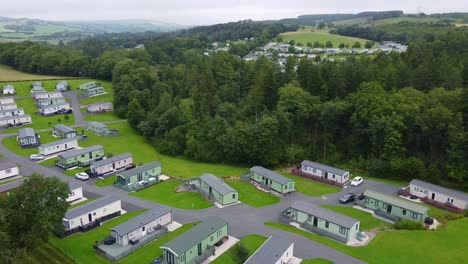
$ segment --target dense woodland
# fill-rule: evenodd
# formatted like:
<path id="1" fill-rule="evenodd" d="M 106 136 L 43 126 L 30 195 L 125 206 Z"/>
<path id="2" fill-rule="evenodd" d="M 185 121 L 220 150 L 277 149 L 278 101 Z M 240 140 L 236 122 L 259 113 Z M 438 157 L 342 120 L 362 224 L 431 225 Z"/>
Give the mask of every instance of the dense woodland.
<path id="1" fill-rule="evenodd" d="M 417 178 L 468 190 L 468 30 L 444 26 L 440 32 L 428 38 L 424 29 L 406 41 L 411 45 L 406 53 L 377 54 L 371 57 L 352 57 L 343 62 L 317 62 L 290 57 L 283 68 L 274 60 L 261 58 L 255 62 L 246 62 L 236 55 L 235 49 L 254 49 L 255 45 L 234 44 L 231 53 L 223 52 L 203 57 L 203 51 L 214 41 L 229 40 L 240 27 L 253 29 L 244 31 L 239 37 L 253 37 L 263 41 L 288 28 L 244 21 L 226 26 L 205 27 L 175 34 L 147 37 L 137 36 L 139 43 L 144 42 L 146 49 L 124 49 L 115 47 L 113 38 L 91 38 L 60 47 L 43 46 L 30 43 L 0 44 L 0 62 L 28 72 L 93 77 L 112 80 L 115 90 L 114 102 L 117 115 L 128 119 L 129 124 L 150 140 L 160 152 L 173 155 L 182 155 L 195 160 L 253 165 L 278 166 L 294 165 L 305 158 L 347 168 L 356 173 L 366 172 L 377 177 L 408 179 Z M 439 32 L 439 25 L 426 24 L 435 32 Z M 401 25 L 397 25 L 386 33 L 399 32 Z M 126 41 L 134 41 L 131 36 L 126 36 Z"/>

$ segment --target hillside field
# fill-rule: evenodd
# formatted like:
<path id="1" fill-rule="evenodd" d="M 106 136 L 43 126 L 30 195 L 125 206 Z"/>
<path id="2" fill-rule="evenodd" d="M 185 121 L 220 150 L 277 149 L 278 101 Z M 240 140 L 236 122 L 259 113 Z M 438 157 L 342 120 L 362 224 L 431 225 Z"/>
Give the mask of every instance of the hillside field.
<path id="1" fill-rule="evenodd" d="M 12 68 L 4 65 L 0 65 L 0 81 L 14 81 L 35 80 L 40 80 L 61 79 L 66 77 L 57 76 L 43 75 L 37 75 L 19 71 L 15 70 Z"/>
<path id="2" fill-rule="evenodd" d="M 328 41 L 332 42 L 334 47 L 338 47 L 342 43 L 351 46 L 357 41 L 361 42 L 362 47 L 367 40 L 365 39 L 350 37 L 331 34 L 326 30 L 321 30 L 313 29 L 309 27 L 306 27 L 294 32 L 286 32 L 279 35 L 285 42 L 292 40 L 296 41 L 296 43 L 301 43 L 304 47 L 308 42 L 313 43 L 317 41 L 324 44 Z"/>

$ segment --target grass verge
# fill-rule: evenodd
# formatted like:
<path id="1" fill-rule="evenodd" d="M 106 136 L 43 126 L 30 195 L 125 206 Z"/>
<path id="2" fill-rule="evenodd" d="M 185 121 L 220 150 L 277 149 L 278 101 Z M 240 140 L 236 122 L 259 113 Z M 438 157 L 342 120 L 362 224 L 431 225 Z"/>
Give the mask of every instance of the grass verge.
<path id="1" fill-rule="evenodd" d="M 254 207 L 261 207 L 271 205 L 280 202 L 280 198 L 272 194 L 264 192 L 259 190 L 253 185 L 241 180 L 227 180 L 225 182 L 238 191 L 239 195 L 239 200 L 244 203 Z"/>

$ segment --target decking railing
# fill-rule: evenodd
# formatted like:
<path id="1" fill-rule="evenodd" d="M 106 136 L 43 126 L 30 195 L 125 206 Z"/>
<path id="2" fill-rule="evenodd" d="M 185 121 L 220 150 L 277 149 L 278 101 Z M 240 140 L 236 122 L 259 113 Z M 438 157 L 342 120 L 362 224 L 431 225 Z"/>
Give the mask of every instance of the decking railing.
<path id="1" fill-rule="evenodd" d="M 421 202 L 422 201 L 425 203 L 451 211 L 457 213 L 463 213 L 464 211 L 464 210 L 454 206 L 453 204 L 447 203 L 443 203 L 435 201 L 426 197 L 425 198 L 421 198 Z"/>
<path id="2" fill-rule="evenodd" d="M 112 214 L 96 219 L 92 222 L 88 224 L 64 231 L 60 234 L 57 234 L 57 237 L 62 238 L 80 232 L 86 232 L 99 226 L 100 226 L 101 222 L 117 217 L 121 215 L 121 211 L 119 211 Z"/>

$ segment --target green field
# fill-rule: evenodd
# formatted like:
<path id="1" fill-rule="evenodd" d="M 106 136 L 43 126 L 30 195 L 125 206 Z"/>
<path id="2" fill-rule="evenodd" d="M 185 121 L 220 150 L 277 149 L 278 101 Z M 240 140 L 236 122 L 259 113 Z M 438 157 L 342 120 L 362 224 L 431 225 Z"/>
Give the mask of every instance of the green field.
<path id="1" fill-rule="evenodd" d="M 415 18 L 417 17 L 397 17 L 395 18 L 389 18 L 370 22 L 369 24 L 375 26 L 382 25 L 386 25 L 398 23 L 403 22 L 422 23 L 433 23 L 438 22 L 441 20 L 439 18 L 433 17 Z"/>
<path id="2" fill-rule="evenodd" d="M 251 255 L 265 242 L 267 238 L 266 237 L 255 234 L 251 234 L 240 239 L 239 243 L 241 244 L 248 249 L 249 255 Z M 233 248 L 231 248 L 216 259 L 216 260 L 210 263 L 215 264 L 236 264 L 240 262 L 236 261 L 236 257 L 234 253 L 233 252 Z"/>
<path id="3" fill-rule="evenodd" d="M 315 259 L 304 260 L 300 263 L 303 264 L 332 264 L 335 262 L 332 262 L 332 261 L 321 258 L 317 258 Z"/>
<path id="4" fill-rule="evenodd" d="M 281 171 L 282 174 L 291 179 L 295 181 L 295 185 L 296 191 L 297 191 L 310 196 L 319 196 L 326 195 L 334 193 L 341 191 L 341 188 L 316 181 L 309 179 L 293 175 L 288 173 L 282 172 Z"/>
<path id="5" fill-rule="evenodd" d="M 0 82 L 8 81 L 12 81 L 33 80 L 38 80 L 57 79 L 61 79 L 66 77 L 55 76 L 43 75 L 37 75 L 23 72 L 15 70 L 10 67 L 4 65 L 0 65 Z"/>
<path id="6" fill-rule="evenodd" d="M 266 226 L 279 229 L 300 235 L 336 249 L 354 257 L 365 261 L 369 263 L 390 264 L 396 263 L 403 264 L 426 263 L 438 263 L 465 264 L 468 257 L 466 238 L 468 235 L 468 218 L 464 218 L 459 220 L 450 221 L 444 229 L 435 231 L 420 230 L 416 231 L 402 230 L 398 231 L 392 230 L 379 232 L 373 240 L 368 245 L 360 247 L 350 247 L 330 239 L 287 225 L 276 223 L 265 223 Z"/>
<path id="7" fill-rule="evenodd" d="M 84 119 L 87 121 L 106 122 L 104 121 L 114 121 L 123 120 L 116 115 L 115 115 L 114 111 L 110 111 L 108 112 L 96 114 L 87 114 L 87 113 L 84 115 Z"/>
<path id="8" fill-rule="evenodd" d="M 361 17 L 359 18 L 355 18 L 343 20 L 338 21 L 334 21 L 333 24 L 340 26 L 345 26 L 356 25 L 363 24 L 367 23 L 369 18 L 365 17 Z"/>
<path id="9" fill-rule="evenodd" d="M 261 207 L 271 205 L 280 202 L 280 198 L 272 194 L 264 192 L 259 190 L 253 185 L 241 180 L 226 180 L 226 183 L 231 186 L 239 192 L 239 200 L 244 203 L 254 207 Z"/>
<path id="10" fill-rule="evenodd" d="M 143 211 L 127 213 L 115 219 L 110 220 L 106 222 L 101 226 L 85 233 L 78 233 L 62 239 L 51 238 L 51 243 L 78 264 L 101 263 L 112 263 L 112 262 L 97 254 L 91 249 L 95 241 L 101 240 L 110 235 L 109 229 L 119 224 L 123 223 L 143 212 Z M 154 259 L 162 254 L 162 252 L 159 247 L 191 228 L 195 224 L 187 224 L 165 236 L 150 243 L 118 261 L 115 263 L 126 263 L 130 264 L 135 263 L 149 263 Z"/>
<path id="11" fill-rule="evenodd" d="M 363 47 L 367 39 L 356 38 L 330 34 L 327 30 L 323 30 L 311 29 L 309 26 L 304 29 L 299 29 L 298 31 L 281 33 L 279 36 L 286 42 L 293 40 L 297 43 L 301 43 L 304 47 L 308 43 L 313 43 L 317 41 L 324 44 L 328 41 L 330 41 L 333 43 L 333 47 L 338 47 L 342 42 L 346 45 L 352 46 L 356 41 L 360 42 Z"/>
<path id="12" fill-rule="evenodd" d="M 380 220 L 372 216 L 370 213 L 356 209 L 351 207 L 347 207 L 331 205 L 324 205 L 323 207 L 351 217 L 356 219 L 360 221 L 360 229 L 364 231 L 367 230 L 378 228 L 390 227 L 391 225 L 390 223 Z"/>
<path id="13" fill-rule="evenodd" d="M 182 181 L 172 180 L 161 182 L 138 192 L 134 192 L 130 193 L 130 195 L 151 201 L 182 209 L 201 209 L 211 207 L 212 203 L 206 200 L 200 193 L 196 192 L 176 192 L 176 188 L 182 184 Z"/>

